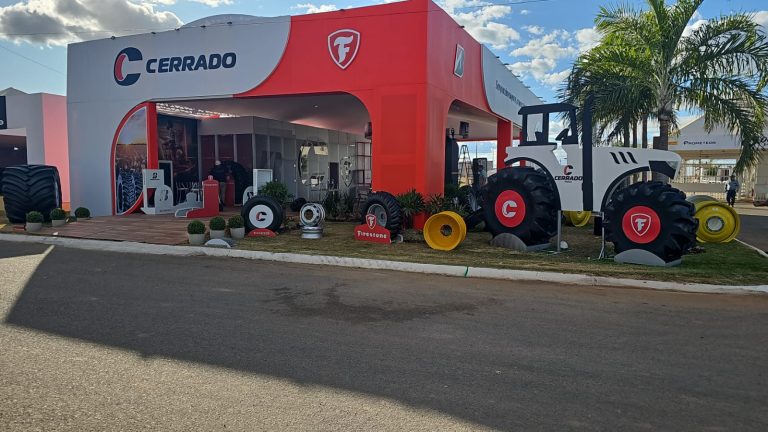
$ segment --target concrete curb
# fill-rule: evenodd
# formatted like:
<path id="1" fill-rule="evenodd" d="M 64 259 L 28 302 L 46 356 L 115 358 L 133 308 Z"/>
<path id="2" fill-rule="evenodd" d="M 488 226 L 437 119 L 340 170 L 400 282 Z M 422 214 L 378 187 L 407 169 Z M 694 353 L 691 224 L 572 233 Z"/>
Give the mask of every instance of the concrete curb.
<path id="1" fill-rule="evenodd" d="M 745 246 L 750 248 L 754 250 L 763 257 L 768 258 L 768 253 L 767 253 L 759 248 L 752 245 L 741 240 L 737 238 L 735 240 Z"/>
<path id="2" fill-rule="evenodd" d="M 37 243 L 81 249 L 126 253 L 137 253 L 157 255 L 231 257 L 258 260 L 317 265 L 327 265 L 365 269 L 386 270 L 470 278 L 481 278 L 516 281 L 535 281 L 587 286 L 606 286 L 703 293 L 720 293 L 743 294 L 768 293 L 768 285 L 742 286 L 729 286 L 705 284 L 692 284 L 643 280 L 625 279 L 574 274 L 531 271 L 414 263 L 355 258 L 271 252 L 213 248 L 197 246 L 178 246 L 158 245 L 130 242 L 121 242 L 10 234 L 0 234 L 0 241 Z"/>

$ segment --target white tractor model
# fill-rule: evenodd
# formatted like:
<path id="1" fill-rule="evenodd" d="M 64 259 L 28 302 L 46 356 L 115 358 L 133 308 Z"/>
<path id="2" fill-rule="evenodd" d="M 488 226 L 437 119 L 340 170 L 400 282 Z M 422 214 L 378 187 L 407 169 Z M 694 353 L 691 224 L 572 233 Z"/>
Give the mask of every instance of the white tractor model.
<path id="1" fill-rule="evenodd" d="M 558 210 L 602 212 L 606 239 L 613 242 L 617 254 L 640 251 L 642 256 L 654 255 L 664 263 L 678 263 L 681 255 L 695 244 L 697 222 L 694 218 L 694 206 L 685 200 L 685 194 L 663 182 L 645 181 L 627 184 L 628 177 L 641 172 L 660 173 L 674 179 L 681 164 L 680 156 L 669 151 L 611 147 L 592 147 L 591 109 L 582 113 L 582 144 L 578 139 L 576 107 L 569 104 L 547 104 L 522 107 L 522 139 L 519 146 L 507 148 L 506 166 L 488 179 L 479 196 L 486 227 L 494 236 L 505 233 L 514 234 L 527 245 L 547 244 L 557 232 L 559 222 L 557 218 Z M 571 126 L 556 135 L 567 158 L 558 158 L 554 152 L 559 145 L 549 141 L 550 116 L 554 113 L 564 113 Z M 529 135 L 529 128 L 533 115 L 541 127 Z"/>

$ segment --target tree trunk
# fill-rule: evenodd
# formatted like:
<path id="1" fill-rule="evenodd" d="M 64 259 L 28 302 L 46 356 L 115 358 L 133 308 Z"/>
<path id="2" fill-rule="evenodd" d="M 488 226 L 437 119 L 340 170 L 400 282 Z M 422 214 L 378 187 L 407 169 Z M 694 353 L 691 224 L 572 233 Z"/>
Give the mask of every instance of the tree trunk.
<path id="1" fill-rule="evenodd" d="M 660 150 L 668 151 L 669 136 L 670 128 L 671 124 L 669 119 L 665 116 L 659 116 L 660 136 L 658 142 L 658 147 L 654 147 Z M 659 173 L 653 173 L 653 179 L 657 181 L 661 181 L 669 184 L 669 177 Z"/>
<path id="2" fill-rule="evenodd" d="M 628 122 L 624 125 L 623 130 L 623 139 L 624 147 L 630 147 L 630 129 L 629 122 Z"/>
<path id="3" fill-rule="evenodd" d="M 632 147 L 637 148 L 638 146 L 638 125 L 636 121 L 634 121 L 632 127 L 633 127 L 632 132 Z"/>
<path id="4" fill-rule="evenodd" d="M 641 134 L 642 146 L 643 150 L 648 148 L 648 119 L 647 115 L 643 117 Z M 642 181 L 647 181 L 648 177 L 647 172 L 642 172 Z"/>

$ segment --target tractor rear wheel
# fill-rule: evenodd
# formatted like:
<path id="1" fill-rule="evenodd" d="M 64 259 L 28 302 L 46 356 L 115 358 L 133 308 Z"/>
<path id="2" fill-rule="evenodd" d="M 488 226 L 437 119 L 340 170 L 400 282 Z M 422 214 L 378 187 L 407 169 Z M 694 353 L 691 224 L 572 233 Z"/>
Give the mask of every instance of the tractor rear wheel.
<path id="1" fill-rule="evenodd" d="M 62 206 L 61 184 L 57 168 L 53 166 L 39 165 L 20 165 L 5 168 L 0 186 L 4 199 L 6 215 L 11 223 L 24 223 L 26 219 L 26 213 L 33 211 L 38 211 L 43 214 L 46 221 L 50 220 L 49 214 L 51 210 Z"/>
<path id="2" fill-rule="evenodd" d="M 518 237 L 527 245 L 547 244 L 557 231 L 557 223 L 558 197 L 547 175 L 530 167 L 513 167 L 503 169 L 488 178 L 488 182 L 482 189 L 484 216 L 486 227 L 494 236 L 505 233 L 510 233 Z"/>
<path id="3" fill-rule="evenodd" d="M 361 215 L 362 223 L 366 223 L 366 215 L 371 214 L 376 215 L 377 224 L 385 228 L 390 231 L 393 237 L 401 231 L 403 218 L 401 207 L 396 197 L 389 193 L 385 192 L 377 192 L 370 195 L 367 200 L 362 209 Z"/>
<path id="4" fill-rule="evenodd" d="M 677 260 L 688 250 L 696 244 L 696 233 L 699 222 L 694 218 L 695 206 L 686 200 L 685 194 L 665 183 L 656 181 L 635 183 L 615 192 L 605 206 L 603 224 L 607 240 L 613 242 L 616 254 L 632 249 L 642 249 L 651 252 L 667 262 Z"/>

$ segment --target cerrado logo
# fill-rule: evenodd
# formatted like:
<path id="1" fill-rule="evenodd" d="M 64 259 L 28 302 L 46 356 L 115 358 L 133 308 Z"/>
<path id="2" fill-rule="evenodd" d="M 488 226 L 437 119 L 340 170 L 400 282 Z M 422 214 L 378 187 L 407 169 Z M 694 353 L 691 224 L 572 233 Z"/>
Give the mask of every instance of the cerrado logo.
<path id="1" fill-rule="evenodd" d="M 566 165 L 563 170 L 563 175 L 555 176 L 555 181 L 582 181 L 584 176 L 576 176 L 572 175 L 574 167 L 571 165 Z"/>
<path id="2" fill-rule="evenodd" d="M 147 59 L 143 69 L 149 74 L 157 74 L 181 72 L 194 72 L 204 70 L 229 69 L 234 68 L 237 62 L 237 56 L 233 51 L 222 54 L 218 53 L 182 56 L 177 56 Z M 141 51 L 134 47 L 128 47 L 119 52 L 115 60 L 113 70 L 115 82 L 122 86 L 129 86 L 135 84 L 141 76 L 140 72 L 125 74 L 125 63 L 144 61 Z"/>

